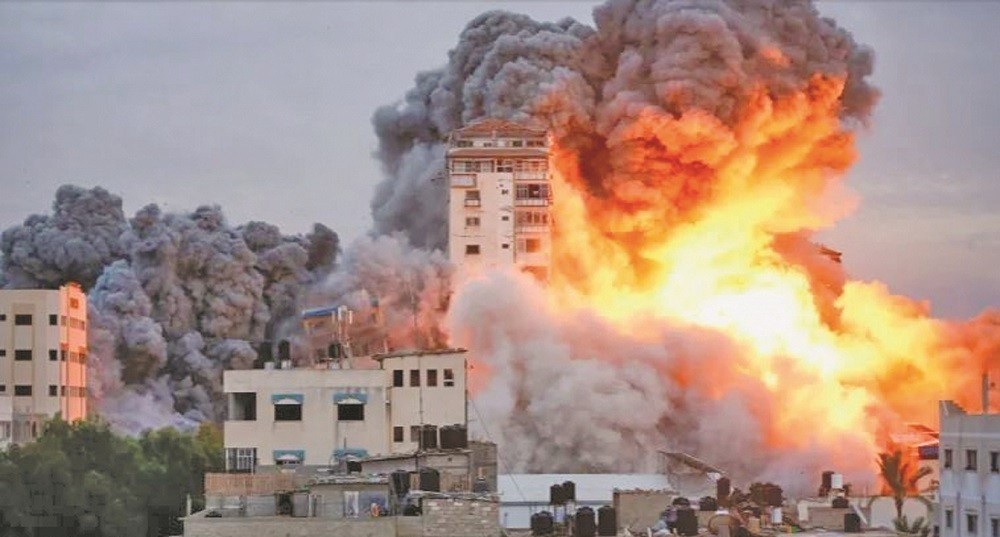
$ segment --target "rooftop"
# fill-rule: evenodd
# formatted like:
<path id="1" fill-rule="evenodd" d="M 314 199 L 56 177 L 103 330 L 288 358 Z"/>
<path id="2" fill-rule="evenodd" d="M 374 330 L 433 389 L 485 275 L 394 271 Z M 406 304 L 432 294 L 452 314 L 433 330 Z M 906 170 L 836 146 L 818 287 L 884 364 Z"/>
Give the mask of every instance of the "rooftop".
<path id="1" fill-rule="evenodd" d="M 497 118 L 486 118 L 474 122 L 462 128 L 454 130 L 452 134 L 461 137 L 493 136 L 528 137 L 544 137 L 547 132 L 543 129 L 533 128 L 527 125 Z"/>
<path id="2" fill-rule="evenodd" d="M 372 359 L 379 361 L 384 359 L 405 357 L 412 356 L 460 354 L 468 351 L 462 348 L 443 348 L 441 349 L 411 349 L 394 351 L 373 355 Z"/>

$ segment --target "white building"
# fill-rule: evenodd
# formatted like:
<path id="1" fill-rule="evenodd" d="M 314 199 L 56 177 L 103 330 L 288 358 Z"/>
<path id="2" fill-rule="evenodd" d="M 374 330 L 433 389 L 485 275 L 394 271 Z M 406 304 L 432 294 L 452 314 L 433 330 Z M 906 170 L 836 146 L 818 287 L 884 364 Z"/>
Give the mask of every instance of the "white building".
<path id="1" fill-rule="evenodd" d="M 474 273 L 487 268 L 515 266 L 545 280 L 549 271 L 551 251 L 551 191 L 546 132 L 499 119 L 484 119 L 451 133 L 447 155 L 447 165 L 449 181 L 449 259 L 462 270 Z"/>
<path id="2" fill-rule="evenodd" d="M 59 413 L 67 422 L 83 419 L 87 416 L 86 381 L 87 336 L 86 330 L 87 316 L 86 296 L 77 284 L 69 284 L 56 290 L 0 290 L 0 401 L 0 444 L 7 442 L 19 443 L 38 437 L 41 423 Z"/>
<path id="3" fill-rule="evenodd" d="M 421 427 L 429 425 L 440 427 L 457 424 L 466 425 L 466 357 L 463 349 L 397 352 L 325 363 L 317 368 L 273 368 L 224 372 L 224 390 L 228 398 L 229 414 L 223 428 L 228 471 L 253 471 L 258 467 L 290 465 L 329 466 L 346 457 L 360 458 L 415 451 L 420 447 Z"/>
<path id="4" fill-rule="evenodd" d="M 970 414 L 952 401 L 942 401 L 940 405 L 940 480 L 939 495 L 940 507 L 938 523 L 941 537 L 975 536 L 980 537 L 1000 537 L 1000 414 Z"/>

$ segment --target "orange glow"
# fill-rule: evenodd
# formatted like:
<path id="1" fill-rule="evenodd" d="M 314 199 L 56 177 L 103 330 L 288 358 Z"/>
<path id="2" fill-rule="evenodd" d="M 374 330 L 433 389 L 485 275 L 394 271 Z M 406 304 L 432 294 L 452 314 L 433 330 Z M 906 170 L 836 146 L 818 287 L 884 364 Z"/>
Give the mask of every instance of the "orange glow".
<path id="1" fill-rule="evenodd" d="M 808 239 L 810 233 L 831 225 L 854 208 L 855 200 L 840 184 L 841 176 L 856 158 L 852 134 L 838 118 L 844 84 L 842 79 L 816 75 L 801 92 L 776 97 L 758 90 L 728 125 L 710 114 L 691 109 L 678 117 L 648 106 L 607 137 L 612 171 L 600 177 L 600 189 L 582 170 L 589 155 L 575 153 L 556 136 L 553 149 L 555 234 L 550 299 L 555 310 L 594 309 L 624 332 L 643 338 L 641 327 L 652 318 L 723 331 L 746 349 L 736 370 L 717 374 L 756 380 L 769 392 L 767 444 L 793 448 L 806 441 L 834 440 L 843 434 L 864 431 L 873 452 L 884 442 L 880 432 L 905 420 L 936 424 L 936 399 L 951 398 L 967 404 L 975 397 L 974 382 L 983 366 L 966 329 L 929 318 L 925 306 L 889 293 L 880 283 L 836 280 L 841 268 Z M 787 61 L 777 50 L 764 49 L 760 54 L 777 65 Z"/>

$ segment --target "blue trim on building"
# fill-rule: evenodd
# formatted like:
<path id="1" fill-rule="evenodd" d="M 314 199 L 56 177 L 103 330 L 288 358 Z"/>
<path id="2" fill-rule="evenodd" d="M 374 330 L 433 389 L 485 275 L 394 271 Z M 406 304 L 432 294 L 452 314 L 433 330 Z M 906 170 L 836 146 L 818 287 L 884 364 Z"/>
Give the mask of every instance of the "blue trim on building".
<path id="1" fill-rule="evenodd" d="M 282 460 L 292 458 L 292 457 L 297 458 L 298 462 L 304 462 L 305 458 L 305 450 L 298 450 L 284 449 L 282 450 L 273 450 L 273 457 L 276 464 Z"/>
<path id="2" fill-rule="evenodd" d="M 334 450 L 333 457 L 339 460 L 346 457 L 367 458 L 368 454 L 367 450 L 362 448 L 339 448 Z"/>
<path id="3" fill-rule="evenodd" d="M 349 404 L 368 404 L 368 395 L 365 393 L 338 392 L 333 395 L 333 403 L 338 404 L 346 403 Z"/>
<path id="4" fill-rule="evenodd" d="M 273 394 L 271 399 L 273 404 L 303 404 L 304 398 L 302 394 L 286 393 L 284 394 Z"/>

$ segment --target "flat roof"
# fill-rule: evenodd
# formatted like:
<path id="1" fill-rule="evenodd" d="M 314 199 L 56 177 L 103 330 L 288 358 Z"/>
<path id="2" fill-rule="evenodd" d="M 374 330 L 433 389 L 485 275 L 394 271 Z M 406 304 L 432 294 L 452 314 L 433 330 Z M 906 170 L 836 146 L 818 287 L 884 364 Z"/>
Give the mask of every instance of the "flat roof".
<path id="1" fill-rule="evenodd" d="M 373 355 L 372 359 L 379 361 L 390 358 L 398 358 L 410 356 L 433 355 L 456 354 L 466 353 L 468 351 L 463 348 L 445 348 L 441 349 L 402 350 Z"/>
<path id="2" fill-rule="evenodd" d="M 464 127 L 454 130 L 453 134 L 459 135 L 459 137 L 470 136 L 481 136 L 485 135 L 496 136 L 500 135 L 505 136 L 532 136 L 543 137 L 547 134 L 545 130 L 532 127 L 524 124 L 498 118 L 486 118 L 475 121 Z"/>

